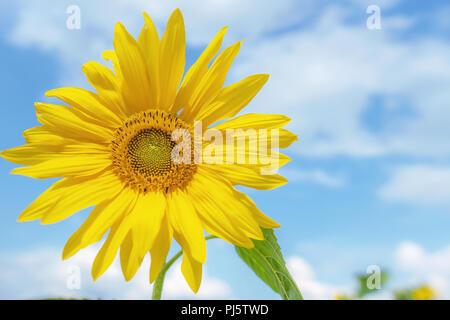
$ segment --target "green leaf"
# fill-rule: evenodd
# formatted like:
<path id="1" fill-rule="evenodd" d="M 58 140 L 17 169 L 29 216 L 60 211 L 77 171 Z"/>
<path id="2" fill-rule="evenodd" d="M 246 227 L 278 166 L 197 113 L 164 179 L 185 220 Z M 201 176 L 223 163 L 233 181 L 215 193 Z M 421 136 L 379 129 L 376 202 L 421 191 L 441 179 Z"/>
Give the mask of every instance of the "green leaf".
<path id="1" fill-rule="evenodd" d="M 375 292 L 377 292 L 377 288 L 369 289 L 367 282 L 368 284 L 368 279 L 373 275 L 371 274 L 361 274 L 357 276 L 358 280 L 359 287 L 358 291 L 356 295 L 358 299 L 362 298 L 368 294 Z M 386 283 L 388 279 L 388 275 L 386 272 L 382 271 L 380 275 L 380 284 L 382 285 Z"/>
<path id="2" fill-rule="evenodd" d="M 395 291 L 394 292 L 394 296 L 395 300 L 412 300 L 413 298 L 412 294 L 412 290 L 410 289 L 400 289 Z"/>
<path id="3" fill-rule="evenodd" d="M 235 247 L 238 254 L 241 258 L 255 273 L 262 280 L 285 300 L 302 300 L 303 298 L 295 282 L 292 278 L 287 269 L 286 264 L 276 238 L 272 229 L 262 229 L 265 240 L 261 241 L 253 240 L 255 247 L 250 249 L 239 247 Z"/>

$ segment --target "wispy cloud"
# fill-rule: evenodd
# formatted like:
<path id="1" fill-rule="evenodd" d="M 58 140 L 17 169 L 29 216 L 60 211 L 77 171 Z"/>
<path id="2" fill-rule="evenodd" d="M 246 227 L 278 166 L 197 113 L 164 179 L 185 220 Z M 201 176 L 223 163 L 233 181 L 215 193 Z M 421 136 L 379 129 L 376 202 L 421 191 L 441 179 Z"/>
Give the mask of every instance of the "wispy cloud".
<path id="1" fill-rule="evenodd" d="M 342 187 L 346 185 L 346 181 L 345 177 L 342 173 L 336 174 L 332 174 L 320 169 L 308 169 L 303 170 L 295 168 L 291 168 L 287 169 L 280 169 L 280 173 L 288 179 L 292 183 L 310 183 L 317 184 L 332 188 L 338 188 Z"/>
<path id="2" fill-rule="evenodd" d="M 298 256 L 292 256 L 287 259 L 287 266 L 292 276 L 301 290 L 302 294 L 305 299 L 333 299 L 338 292 L 338 287 L 328 284 L 321 282 L 317 279 L 314 271 L 311 265 L 304 259 Z"/>
<path id="3" fill-rule="evenodd" d="M 437 289 L 440 298 L 450 298 L 450 246 L 447 246 L 435 251 L 428 251 L 415 242 L 405 241 L 397 246 L 395 253 L 396 264 L 399 270 L 407 274 L 408 283 L 404 285 L 415 286 L 426 284 L 430 285 Z"/>
<path id="4" fill-rule="evenodd" d="M 444 206 L 450 208 L 450 167 L 442 166 L 416 165 L 406 165 L 392 170 L 392 174 L 387 182 L 379 188 L 378 193 L 383 199 L 402 202 L 412 204 L 421 205 Z"/>
<path id="5" fill-rule="evenodd" d="M 0 282 L 2 286 L 0 290 L 0 299 L 29 299 L 61 297 L 65 298 L 116 299 L 151 299 L 152 287 L 149 283 L 149 271 L 150 259 L 146 257 L 141 267 L 133 279 L 129 282 L 124 281 L 118 258 L 110 267 L 94 284 L 90 272 L 92 263 L 98 250 L 98 246 L 92 246 L 82 251 L 68 260 L 62 261 L 60 251 L 50 248 L 27 252 L 19 252 L 0 255 Z M 197 295 L 193 294 L 181 273 L 180 262 L 171 268 L 166 277 L 165 286 L 163 297 L 169 299 L 228 299 L 232 297 L 231 290 L 227 283 L 219 279 L 208 276 L 205 269 L 202 285 Z M 68 285 L 79 270 L 80 278 L 80 290 L 72 288 Z"/>
<path id="6" fill-rule="evenodd" d="M 263 71 L 272 74 L 267 86 L 251 106 L 253 111 L 268 112 L 276 106 L 278 111 L 293 116 L 292 128 L 299 133 L 301 143 L 293 146 L 300 154 L 317 157 L 344 155 L 355 157 L 370 157 L 393 154 L 427 157 L 450 156 L 450 149 L 446 147 L 446 137 L 450 135 L 450 128 L 448 124 L 450 96 L 447 89 L 450 85 L 450 63 L 447 58 L 450 53 L 449 41 L 430 35 L 402 40 L 395 31 L 388 28 L 380 30 L 367 30 L 363 24 L 354 24 L 346 22 L 353 11 L 349 8 L 329 7 L 320 16 L 318 20 L 304 28 L 291 31 L 274 38 L 264 39 L 245 52 L 245 57 L 241 61 L 239 73 L 243 75 Z M 379 131 L 373 132 L 362 119 L 362 115 L 370 106 L 370 100 L 373 95 L 401 97 L 405 104 L 397 106 L 411 111 L 399 114 L 405 118 L 386 118 L 380 125 Z M 390 16 L 391 23 L 396 16 Z"/>
<path id="7" fill-rule="evenodd" d="M 156 1 L 132 0 L 124 2 L 118 0 L 106 1 L 92 1 L 82 0 L 74 2 L 69 0 L 59 1 L 44 0 L 39 2 L 18 0 L 14 5 L 0 4 L 2 12 L 18 16 L 8 32 L 8 38 L 13 44 L 21 46 L 32 46 L 49 53 L 61 62 L 63 69 L 61 79 L 69 77 L 72 82 L 81 76 L 81 64 L 90 60 L 101 60 L 101 51 L 113 48 L 113 33 L 116 22 L 121 21 L 136 38 L 144 24 L 142 12 L 146 11 L 150 14 L 161 34 L 170 15 L 175 8 L 181 8 L 185 19 L 187 30 L 187 41 L 190 46 L 203 46 L 211 40 L 217 31 L 227 24 L 230 28 L 226 43 L 252 38 L 256 39 L 269 32 L 287 27 L 302 20 L 309 11 L 311 1 L 307 1 L 300 5 L 295 0 L 284 0 L 275 2 L 268 0 L 258 1 L 254 0 L 242 2 L 238 0 L 216 1 L 193 0 L 188 2 L 180 0 Z M 69 17 L 65 9 L 74 4 L 80 8 L 81 29 L 73 30 L 66 29 L 66 21 Z M 296 8 L 303 9 L 296 12 Z"/>

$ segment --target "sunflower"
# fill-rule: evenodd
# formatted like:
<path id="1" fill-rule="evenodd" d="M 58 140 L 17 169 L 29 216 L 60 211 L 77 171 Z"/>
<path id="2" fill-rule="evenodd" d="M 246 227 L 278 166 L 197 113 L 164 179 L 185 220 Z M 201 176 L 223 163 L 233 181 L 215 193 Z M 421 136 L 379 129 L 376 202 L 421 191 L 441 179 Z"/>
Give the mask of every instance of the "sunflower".
<path id="1" fill-rule="evenodd" d="M 432 287 L 424 285 L 412 290 L 411 295 L 413 300 L 432 300 L 436 299 L 437 295 L 435 290 Z"/>
<path id="2" fill-rule="evenodd" d="M 170 17 L 165 31 L 161 39 L 149 16 L 144 12 L 145 24 L 136 42 L 121 23 L 117 23 L 114 32 L 114 50 L 105 51 L 102 56 L 112 63 L 114 71 L 99 63 L 91 61 L 83 65 L 82 69 L 96 93 L 81 88 L 69 87 L 50 90 L 45 95 L 59 99 L 67 105 L 35 103 L 37 118 L 40 125 L 24 131 L 26 145 L 3 151 L 1 155 L 7 160 L 23 166 L 15 169 L 11 172 L 38 179 L 61 178 L 24 210 L 17 220 L 22 222 L 40 219 L 42 224 L 56 223 L 87 207 L 94 207 L 84 223 L 68 240 L 63 250 L 62 259 L 67 259 L 82 249 L 99 241 L 109 233 L 93 263 L 92 274 L 94 280 L 101 276 L 111 264 L 119 251 L 122 271 L 126 281 L 132 279 L 147 253 L 151 255 L 150 282 L 155 280 L 163 267 L 174 237 L 183 250 L 182 272 L 191 289 L 197 293 L 202 279 L 202 266 L 206 258 L 205 231 L 234 245 L 249 248 L 253 247 L 252 239 L 264 240 L 261 228 L 276 228 L 280 225 L 263 214 L 248 196 L 236 190 L 233 186 L 241 185 L 261 190 L 274 188 L 287 183 L 286 179 L 276 174 L 265 174 L 262 169 L 269 167 L 263 156 L 253 163 L 211 163 L 207 161 L 176 162 L 172 156 L 177 145 L 173 138 L 174 131 L 179 130 L 192 134 L 198 122 L 203 130 L 211 128 L 219 132 L 235 129 L 279 130 L 277 148 L 285 148 L 298 138 L 282 127 L 291 120 L 284 115 L 250 114 L 235 117 L 255 96 L 269 78 L 267 74 L 252 75 L 234 84 L 223 87 L 226 75 L 242 44 L 238 41 L 218 54 L 227 28 L 220 30 L 198 59 L 184 75 L 185 61 L 185 29 L 181 12 L 177 8 Z M 200 139 L 189 149 L 179 153 L 196 158 L 214 144 L 210 140 Z M 270 149 L 267 157 L 279 159 L 276 169 L 291 159 Z M 251 157 L 250 151 L 245 147 L 243 157 Z M 233 146 L 233 156 L 243 150 Z M 262 141 L 263 135 L 257 134 L 258 139 Z"/>

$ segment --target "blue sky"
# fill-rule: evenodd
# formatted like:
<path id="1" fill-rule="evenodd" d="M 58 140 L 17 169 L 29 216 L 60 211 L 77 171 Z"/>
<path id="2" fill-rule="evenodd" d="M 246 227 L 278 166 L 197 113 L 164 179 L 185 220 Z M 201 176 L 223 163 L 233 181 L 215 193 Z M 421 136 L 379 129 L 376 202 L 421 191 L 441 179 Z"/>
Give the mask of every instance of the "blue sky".
<path id="1" fill-rule="evenodd" d="M 291 182 L 276 190 L 263 192 L 245 189 L 262 210 L 282 224 L 277 236 L 291 270 L 306 298 L 331 298 L 337 292 L 350 292 L 355 284 L 354 275 L 375 264 L 391 273 L 391 287 L 412 286 L 422 283 L 430 283 L 437 288 L 441 297 L 450 298 L 450 240 L 448 230 L 450 223 L 450 148 L 448 144 L 450 133 L 450 22 L 450 6 L 444 1 L 256 1 L 109 1 L 13 1 L 0 3 L 0 64 L 1 68 L 0 87 L 2 98 L 0 136 L 0 150 L 23 144 L 22 131 L 37 124 L 33 102 L 49 100 L 43 96 L 46 90 L 63 86 L 88 86 L 81 71 L 82 64 L 90 60 L 102 62 L 101 51 L 111 48 L 115 21 L 122 21 L 135 37 L 143 24 L 142 11 L 148 12 L 162 32 L 171 11 L 179 6 L 184 14 L 188 43 L 187 64 L 191 64 L 222 25 L 230 25 L 224 46 L 240 39 L 247 39 L 227 79 L 231 83 L 253 73 L 271 73 L 271 78 L 262 91 L 248 107 L 246 112 L 285 113 L 293 119 L 290 127 L 301 139 L 287 150 L 293 161 L 280 170 Z M 112 298 L 147 298 L 151 292 L 144 266 L 131 283 L 125 283 L 115 267 L 95 284 L 91 283 L 89 268 L 96 248 L 88 248 L 78 256 L 61 263 L 60 255 L 66 240 L 88 215 L 88 209 L 60 223 L 44 226 L 37 222 L 21 224 L 15 221 L 21 211 L 52 183 L 8 174 L 14 165 L 0 160 L 1 195 L 0 254 L 0 298 L 29 298 L 55 295 Z M 207 274 L 198 298 L 276 298 L 237 257 L 232 246 L 213 239 L 208 246 Z M 166 298 L 193 298 L 176 271 L 170 274 Z M 381 10 L 381 30 L 370 30 L 366 27 L 367 5 L 377 4 Z M 77 4 L 81 11 L 81 30 L 66 29 L 66 7 Z M 67 290 L 67 267 L 81 266 L 82 290 Z M 388 287 L 375 294 L 379 297 L 390 297 Z"/>

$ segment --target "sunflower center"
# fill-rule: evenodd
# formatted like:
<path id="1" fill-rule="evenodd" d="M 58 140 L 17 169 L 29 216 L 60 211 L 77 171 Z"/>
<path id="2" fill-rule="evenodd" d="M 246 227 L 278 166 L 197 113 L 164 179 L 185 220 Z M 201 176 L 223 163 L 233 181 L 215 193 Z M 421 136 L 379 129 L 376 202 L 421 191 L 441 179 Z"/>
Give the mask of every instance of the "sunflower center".
<path id="1" fill-rule="evenodd" d="M 111 144 L 113 165 L 116 173 L 127 185 L 141 192 L 156 191 L 168 192 L 185 187 L 189 182 L 196 171 L 196 165 L 188 163 L 174 163 L 173 158 L 173 151 L 178 141 L 172 141 L 172 134 L 175 130 L 182 129 L 191 134 L 192 129 L 175 115 L 159 110 L 150 110 L 135 114 L 125 121 L 121 127 L 116 130 L 115 136 Z M 191 151 L 192 157 L 194 150 L 192 146 Z"/>
<path id="2" fill-rule="evenodd" d="M 162 175 L 168 172 L 172 168 L 171 154 L 172 150 L 175 145 L 175 143 L 168 134 L 160 129 L 150 128 L 152 129 L 144 129 L 131 139 L 128 144 L 128 154 L 127 156 L 133 169 L 147 175 Z"/>

